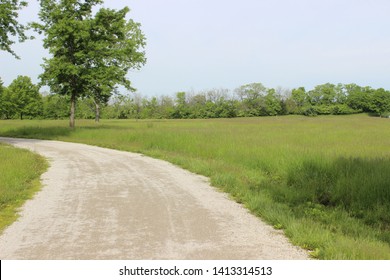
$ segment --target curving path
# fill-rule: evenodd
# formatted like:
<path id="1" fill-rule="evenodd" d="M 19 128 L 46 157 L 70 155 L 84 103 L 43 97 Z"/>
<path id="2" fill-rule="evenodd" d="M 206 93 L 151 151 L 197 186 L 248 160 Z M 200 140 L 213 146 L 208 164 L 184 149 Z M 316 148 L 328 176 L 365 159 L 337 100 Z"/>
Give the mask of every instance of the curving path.
<path id="1" fill-rule="evenodd" d="M 53 141 L 3 138 L 0 137 L 0 141 L 7 142 L 18 147 L 30 149 L 48 158 L 51 166 L 42 177 L 44 188 L 31 200 L 27 201 L 21 211 L 21 217 L 0 235 L 0 259 L 195 259 L 308 259 L 307 252 L 291 245 L 284 236 L 252 215 L 240 205 L 232 201 L 209 185 L 207 178 L 193 174 L 164 161 L 153 159 L 142 155 L 80 144 Z"/>

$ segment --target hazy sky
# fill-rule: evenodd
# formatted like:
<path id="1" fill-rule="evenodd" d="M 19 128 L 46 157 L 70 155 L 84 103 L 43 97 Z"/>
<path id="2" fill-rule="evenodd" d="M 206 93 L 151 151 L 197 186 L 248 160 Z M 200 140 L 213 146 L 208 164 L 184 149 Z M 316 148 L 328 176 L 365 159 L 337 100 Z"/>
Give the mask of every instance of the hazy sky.
<path id="1" fill-rule="evenodd" d="M 269 87 L 281 86 L 287 88 L 304 86 L 308 89 L 322 83 L 354 83 L 390 89 L 390 0 L 384 0 L 198 0 L 115 0 L 106 2 L 105 7 L 120 8 L 127 5 L 131 10 L 129 16 L 142 24 L 142 29 L 147 39 L 146 55 L 148 62 L 140 71 L 133 71 L 128 74 L 134 86 L 141 94 L 150 96 L 171 95 L 179 91 L 195 90 L 196 91 L 221 87 L 232 89 L 247 83 L 260 82 Z M 39 39 L 16 45 L 14 49 L 23 59 L 17 60 L 7 53 L 0 51 L 0 75 L 6 86 L 19 75 L 29 75 L 36 83 L 41 72 L 42 57 L 48 56 Z M 38 1 L 28 1 L 30 6 L 21 13 L 22 21 L 36 20 L 39 8 Z"/>

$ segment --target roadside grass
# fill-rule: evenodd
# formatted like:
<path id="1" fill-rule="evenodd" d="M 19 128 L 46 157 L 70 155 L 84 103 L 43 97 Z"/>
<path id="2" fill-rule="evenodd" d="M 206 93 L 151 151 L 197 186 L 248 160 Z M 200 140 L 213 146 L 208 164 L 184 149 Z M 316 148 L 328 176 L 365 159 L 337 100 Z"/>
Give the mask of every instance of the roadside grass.
<path id="1" fill-rule="evenodd" d="M 163 159 L 210 178 L 213 185 L 228 193 L 237 201 L 243 204 L 251 211 L 278 229 L 283 230 L 293 243 L 309 250 L 313 257 L 321 259 L 390 259 L 390 120 L 363 115 L 323 116 L 312 118 L 297 116 L 201 120 L 103 120 L 99 125 L 89 121 L 79 121 L 75 130 L 67 129 L 67 121 L 0 121 L 0 136 L 27 137 L 78 142 L 122 150 L 137 152 Z"/>
<path id="2" fill-rule="evenodd" d="M 47 166 L 45 159 L 38 155 L 26 150 L 20 149 L 0 143 L 0 232 L 17 219 L 18 215 L 17 214 L 18 209 L 25 201 L 33 196 L 41 187 L 39 178 L 42 173 L 46 170 Z"/>

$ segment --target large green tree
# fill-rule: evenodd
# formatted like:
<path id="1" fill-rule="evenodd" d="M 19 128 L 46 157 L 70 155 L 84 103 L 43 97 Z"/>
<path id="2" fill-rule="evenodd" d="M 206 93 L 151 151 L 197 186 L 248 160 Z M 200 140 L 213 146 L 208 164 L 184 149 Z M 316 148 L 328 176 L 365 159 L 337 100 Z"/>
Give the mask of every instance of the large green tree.
<path id="1" fill-rule="evenodd" d="M 41 76 L 42 82 L 50 87 L 52 92 L 69 96 L 70 100 L 70 128 L 75 126 L 75 112 L 77 99 L 81 97 L 92 97 L 96 104 L 97 112 L 100 104 L 106 102 L 117 85 L 121 84 L 130 89 L 130 81 L 125 77 L 130 68 L 137 68 L 145 62 L 144 53 L 137 50 L 144 45 L 144 38 L 137 24 L 132 21 L 126 21 L 125 17 L 129 9 L 125 8 L 119 11 L 102 8 L 94 15 L 93 8 L 104 1 L 100 0 L 40 0 L 41 8 L 39 15 L 41 22 L 33 24 L 36 30 L 45 34 L 44 47 L 48 49 L 52 57 L 44 60 L 44 72 Z"/>
<path id="2" fill-rule="evenodd" d="M 28 38 L 25 34 L 25 26 L 18 22 L 18 13 L 23 7 L 27 6 L 27 1 L 11 0 L 1 0 L 0 3 L 0 50 L 2 50 L 10 53 L 17 58 L 19 58 L 16 54 L 11 48 L 14 43 L 15 43 L 14 38 L 17 38 L 21 42 L 25 41 Z"/>
<path id="3" fill-rule="evenodd" d="M 89 21 L 92 17 L 92 7 L 103 2 L 100 0 L 87 0 L 83 1 L 71 0 L 40 0 L 41 9 L 39 15 L 42 24 L 34 23 L 33 26 L 37 31 L 45 35 L 44 41 L 44 46 L 49 52 L 52 57 L 48 59 L 44 59 L 44 73 L 40 76 L 42 83 L 48 85 L 53 93 L 70 96 L 70 127 L 74 127 L 75 123 L 75 115 L 76 101 L 79 97 L 84 95 L 88 89 L 85 77 L 87 60 L 87 54 L 86 45 L 89 38 Z"/>
<path id="4" fill-rule="evenodd" d="M 128 6 L 120 10 L 107 9 L 103 8 L 99 10 L 91 22 L 90 35 L 87 46 L 88 56 L 87 68 L 88 72 L 87 79 L 90 86 L 90 92 L 95 103 L 96 110 L 95 117 L 95 121 L 99 121 L 100 115 L 100 106 L 108 101 L 118 84 L 129 90 L 134 90 L 129 79 L 126 76 L 130 69 L 139 69 L 146 61 L 143 49 L 145 45 L 145 37 L 140 29 L 140 24 L 130 20 L 126 20 L 126 15 L 129 11 Z"/>

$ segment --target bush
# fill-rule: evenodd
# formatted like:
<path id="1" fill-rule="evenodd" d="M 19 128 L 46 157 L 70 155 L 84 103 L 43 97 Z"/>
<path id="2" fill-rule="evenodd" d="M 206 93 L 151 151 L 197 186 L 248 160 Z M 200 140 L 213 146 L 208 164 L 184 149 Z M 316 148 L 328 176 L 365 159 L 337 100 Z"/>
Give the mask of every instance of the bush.
<path id="1" fill-rule="evenodd" d="M 309 108 L 305 108 L 302 110 L 302 114 L 306 116 L 311 116 L 309 117 L 317 116 L 318 114 L 316 110 L 312 107 L 307 107 Z"/>
<path id="2" fill-rule="evenodd" d="M 390 112 L 387 111 L 382 113 L 381 112 L 380 117 L 385 118 L 390 118 Z"/>

